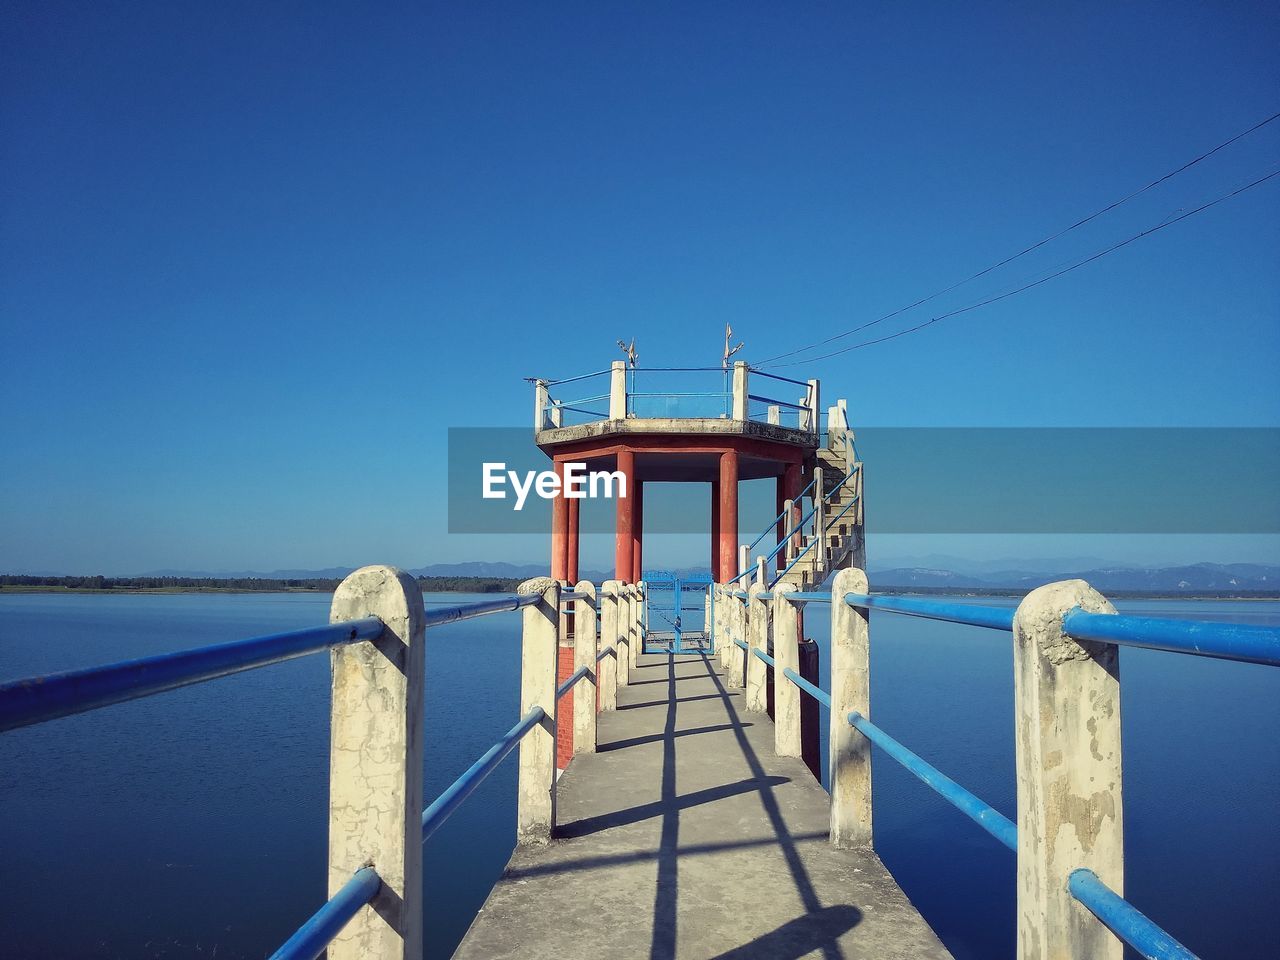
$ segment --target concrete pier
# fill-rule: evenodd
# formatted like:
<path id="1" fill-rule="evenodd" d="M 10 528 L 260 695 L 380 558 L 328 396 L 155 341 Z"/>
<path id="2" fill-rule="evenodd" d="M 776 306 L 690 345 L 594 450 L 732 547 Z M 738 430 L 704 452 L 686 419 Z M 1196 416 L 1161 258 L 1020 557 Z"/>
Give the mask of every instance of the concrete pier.
<path id="1" fill-rule="evenodd" d="M 728 689 L 717 657 L 643 655 L 618 699 L 617 710 L 598 715 L 598 752 L 578 755 L 556 785 L 556 837 L 548 846 L 519 846 L 455 956 L 469 960 L 561 960 L 566 956 L 673 958 L 944 958 L 950 956 L 869 847 L 839 851 L 829 843 L 829 798 L 799 758 L 777 756 L 768 714 L 745 712 L 742 689 Z"/>

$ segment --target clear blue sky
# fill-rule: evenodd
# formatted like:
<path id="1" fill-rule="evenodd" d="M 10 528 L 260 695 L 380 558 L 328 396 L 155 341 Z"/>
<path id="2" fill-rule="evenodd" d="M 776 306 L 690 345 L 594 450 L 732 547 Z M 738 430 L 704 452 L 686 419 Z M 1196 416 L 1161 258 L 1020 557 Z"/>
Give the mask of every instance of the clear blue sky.
<path id="1" fill-rule="evenodd" d="M 381 561 L 411 566 L 453 559 L 543 559 L 546 540 L 445 537 L 443 441 L 447 425 L 525 425 L 533 405 L 524 375 L 563 376 L 607 366 L 619 337 L 637 336 L 643 365 L 717 364 L 725 321 L 746 341 L 749 361 L 877 317 L 1039 239 L 1280 110 L 1280 7 L 1262 3 L 896 5 L 788 4 L 6 4 L 0 54 L 0 403 L 0 568 L 73 572 L 302 567 Z M 847 396 L 855 425 L 1280 425 L 1280 178 L 1042 288 L 890 343 L 790 371 L 823 378 L 826 397 Z M 1280 166 L 1280 120 L 1130 205 L 936 304 L 955 307 L 1109 244 Z M 1275 540 L 1021 543 L 927 539 L 883 544 L 889 553 L 1084 554 L 1153 560 L 1280 558 Z M 662 561 L 701 560 L 675 544 L 653 549 Z"/>

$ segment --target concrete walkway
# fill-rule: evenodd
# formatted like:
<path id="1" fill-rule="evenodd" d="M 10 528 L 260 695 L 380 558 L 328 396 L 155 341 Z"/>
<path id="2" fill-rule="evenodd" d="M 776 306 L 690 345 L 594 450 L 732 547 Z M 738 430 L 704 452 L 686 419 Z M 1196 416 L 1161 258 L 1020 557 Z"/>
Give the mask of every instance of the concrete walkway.
<path id="1" fill-rule="evenodd" d="M 576 757 L 557 785 L 558 839 L 545 848 L 518 848 L 455 955 L 465 960 L 599 958 L 769 958 L 945 958 L 950 956 L 873 853 L 833 850 L 827 843 L 828 797 L 801 761 L 773 755 L 773 727 L 767 715 L 745 713 L 741 690 L 727 690 L 714 658 L 645 656 L 627 688 L 619 690 L 618 711 L 599 715 L 599 752 Z"/>

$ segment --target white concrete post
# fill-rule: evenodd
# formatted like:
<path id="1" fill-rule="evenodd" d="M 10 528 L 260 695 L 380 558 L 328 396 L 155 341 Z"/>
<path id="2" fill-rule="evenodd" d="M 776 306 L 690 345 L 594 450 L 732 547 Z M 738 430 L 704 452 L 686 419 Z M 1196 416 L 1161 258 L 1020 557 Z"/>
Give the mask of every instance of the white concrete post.
<path id="1" fill-rule="evenodd" d="M 751 568 L 748 549 L 746 545 L 739 545 L 739 563 L 738 570 L 741 575 L 739 579 L 739 585 L 738 589 L 745 590 L 749 587 Z"/>
<path id="2" fill-rule="evenodd" d="M 598 663 L 597 671 L 600 688 L 600 712 L 615 710 L 617 701 L 618 671 L 619 658 L 617 652 L 617 580 L 609 580 L 602 583 L 599 593 L 598 620 L 599 632 L 598 643 L 599 651 L 603 651 L 612 645 L 614 650 L 602 658 Z"/>
<path id="3" fill-rule="evenodd" d="M 548 423 L 551 428 L 559 428 L 563 426 L 563 410 L 559 405 L 551 402 L 548 412 Z"/>
<path id="4" fill-rule="evenodd" d="M 773 588 L 772 617 L 773 621 L 774 693 L 775 751 L 779 756 L 802 757 L 801 724 L 801 691 L 792 680 L 784 676 L 783 671 L 788 668 L 799 674 L 799 606 L 787 596 L 797 588 L 791 583 L 779 583 Z"/>
<path id="5" fill-rule="evenodd" d="M 769 605 L 758 596 L 766 591 L 766 587 L 758 582 L 750 587 L 747 608 L 748 628 L 747 632 L 749 649 L 746 653 L 745 676 L 745 710 L 755 712 L 764 712 L 767 708 L 767 664 L 751 651 L 757 649 L 768 654 L 769 622 Z"/>
<path id="6" fill-rule="evenodd" d="M 793 499 L 785 499 L 784 503 L 783 518 L 783 526 L 785 541 L 785 545 L 782 549 L 782 554 L 785 562 L 789 563 L 794 558 L 796 551 L 796 532 L 792 527 L 794 504 Z"/>
<path id="7" fill-rule="evenodd" d="M 627 418 L 626 361 L 613 361 L 611 365 L 609 417 L 610 420 L 622 420 Z"/>
<path id="8" fill-rule="evenodd" d="M 715 588 L 716 592 L 715 609 L 715 633 L 714 637 L 715 649 L 720 661 L 721 669 L 727 673 L 729 666 L 729 628 L 731 613 L 731 599 L 728 595 L 726 586 L 717 584 Z"/>
<path id="9" fill-rule="evenodd" d="M 602 586 L 603 604 L 601 622 L 601 645 L 614 645 L 615 653 L 612 659 L 614 679 L 614 694 L 611 705 L 605 709 L 616 709 L 616 689 L 627 686 L 629 678 L 629 658 L 625 635 L 625 602 L 623 596 L 624 585 L 617 579 L 605 581 Z"/>
<path id="10" fill-rule="evenodd" d="M 733 371 L 732 398 L 732 419 L 743 421 L 748 419 L 749 402 L 748 397 L 748 364 L 743 361 L 735 361 Z"/>
<path id="11" fill-rule="evenodd" d="M 555 820 L 556 702 L 560 584 L 551 578 L 542 577 L 524 581 L 517 590 L 520 595 L 536 594 L 541 596 L 541 601 L 522 608 L 521 717 L 535 707 L 541 707 L 546 718 L 522 739 L 519 746 L 517 841 L 518 845 L 541 844 L 549 842 Z"/>
<path id="12" fill-rule="evenodd" d="M 820 401 L 820 382 L 816 379 L 811 379 L 807 381 L 809 385 L 808 394 L 808 411 L 809 417 L 808 430 L 819 436 L 821 432 Z"/>
<path id="13" fill-rule="evenodd" d="M 1014 617 L 1015 723 L 1017 794 L 1017 958 L 1028 960 L 1122 960 L 1123 944 L 1067 892 L 1068 877 L 1075 868 L 1089 868 L 1118 895 L 1124 895 L 1120 693 L 1118 647 L 1111 644 L 1076 641 L 1062 633 L 1063 616 L 1075 606 L 1092 613 L 1115 614 L 1115 608 L 1084 581 L 1074 580 L 1044 585 L 1024 597 Z"/>
<path id="14" fill-rule="evenodd" d="M 769 405 L 767 408 L 767 422 L 772 425 L 780 425 L 781 421 L 781 408 L 777 405 Z"/>
<path id="15" fill-rule="evenodd" d="M 833 582 L 831 605 L 831 710 L 829 732 L 829 760 L 831 795 L 831 823 L 830 842 L 839 849 L 872 844 L 871 745 L 848 721 L 848 713 L 856 711 L 870 720 L 869 697 L 869 631 L 866 608 L 852 608 L 843 600 L 848 593 L 867 594 L 869 587 L 865 572 L 857 567 L 837 571 Z"/>
<path id="16" fill-rule="evenodd" d="M 629 584 L 625 587 L 626 593 L 626 629 L 628 640 L 628 650 L 631 670 L 635 670 L 638 666 L 640 647 L 638 588 L 636 584 Z"/>
<path id="17" fill-rule="evenodd" d="M 332 648 L 332 669 L 328 889 L 331 897 L 360 869 L 372 864 L 382 880 L 382 888 L 369 905 L 361 909 L 329 946 L 328 955 L 335 960 L 407 960 L 422 957 L 422 847 L 425 618 L 422 591 L 412 576 L 388 566 L 366 566 L 350 574 L 336 589 L 331 606 L 331 624 L 375 615 L 386 627 L 377 639 Z"/>
<path id="18" fill-rule="evenodd" d="M 575 672 L 586 666 L 588 672 L 575 686 L 573 719 L 574 753 L 594 753 L 596 749 L 596 727 L 598 668 L 596 658 L 598 653 L 596 597 L 595 586 L 589 581 L 583 580 L 575 585 L 573 592 L 586 595 L 575 601 L 574 609 L 575 643 Z"/>
<path id="19" fill-rule="evenodd" d="M 767 587 L 767 579 L 765 559 L 763 555 L 757 555 L 755 566 L 755 583 L 763 587 Z"/>
<path id="20" fill-rule="evenodd" d="M 546 381 L 538 379 L 535 383 L 535 417 L 534 421 L 535 431 L 546 429 L 548 422 L 546 414 L 549 401 L 549 391 Z"/>
<path id="21" fill-rule="evenodd" d="M 742 651 L 735 641 L 740 639 L 746 642 L 746 609 L 745 602 L 737 596 L 728 596 L 728 611 L 726 645 L 728 662 L 727 667 L 726 684 L 727 688 L 742 688 L 744 684 Z M 736 583 L 730 586 L 732 591 L 736 591 L 739 587 Z"/>

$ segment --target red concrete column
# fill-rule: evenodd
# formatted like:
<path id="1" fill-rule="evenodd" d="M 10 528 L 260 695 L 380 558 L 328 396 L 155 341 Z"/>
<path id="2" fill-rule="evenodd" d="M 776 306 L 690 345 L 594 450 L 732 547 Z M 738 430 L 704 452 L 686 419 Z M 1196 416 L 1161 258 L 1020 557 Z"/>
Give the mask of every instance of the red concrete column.
<path id="1" fill-rule="evenodd" d="M 720 557 L 719 582 L 728 583 L 737 572 L 736 567 L 738 560 L 738 496 L 739 458 L 736 450 L 729 450 L 720 454 L 719 473 L 720 498 L 719 503 L 719 523 Z"/>
<path id="2" fill-rule="evenodd" d="M 616 468 L 625 477 L 626 497 L 618 496 L 616 501 L 615 552 L 615 577 L 622 582 L 632 582 L 633 564 L 633 545 L 635 468 L 634 461 L 634 452 L 624 448 L 617 453 Z"/>
<path id="3" fill-rule="evenodd" d="M 558 580 L 567 580 L 568 501 L 560 492 L 552 501 L 551 564 L 551 578 Z M 564 462 L 556 461 L 553 468 L 560 481 L 560 489 L 563 490 Z"/>
<path id="4" fill-rule="evenodd" d="M 572 586 L 579 581 L 579 515 L 581 500 L 577 498 L 566 498 L 567 502 L 566 571 L 564 579 Z"/>
<path id="5" fill-rule="evenodd" d="M 720 531 L 719 527 L 720 519 L 719 501 L 720 497 L 720 486 L 718 480 L 713 480 L 710 485 L 710 516 L 711 538 L 711 573 L 714 579 L 719 580 L 720 572 Z"/>
<path id="6" fill-rule="evenodd" d="M 642 577 L 643 512 L 644 502 L 644 493 L 643 482 L 637 478 L 635 486 L 635 502 L 633 508 L 632 565 L 632 582 L 639 583 Z"/>

